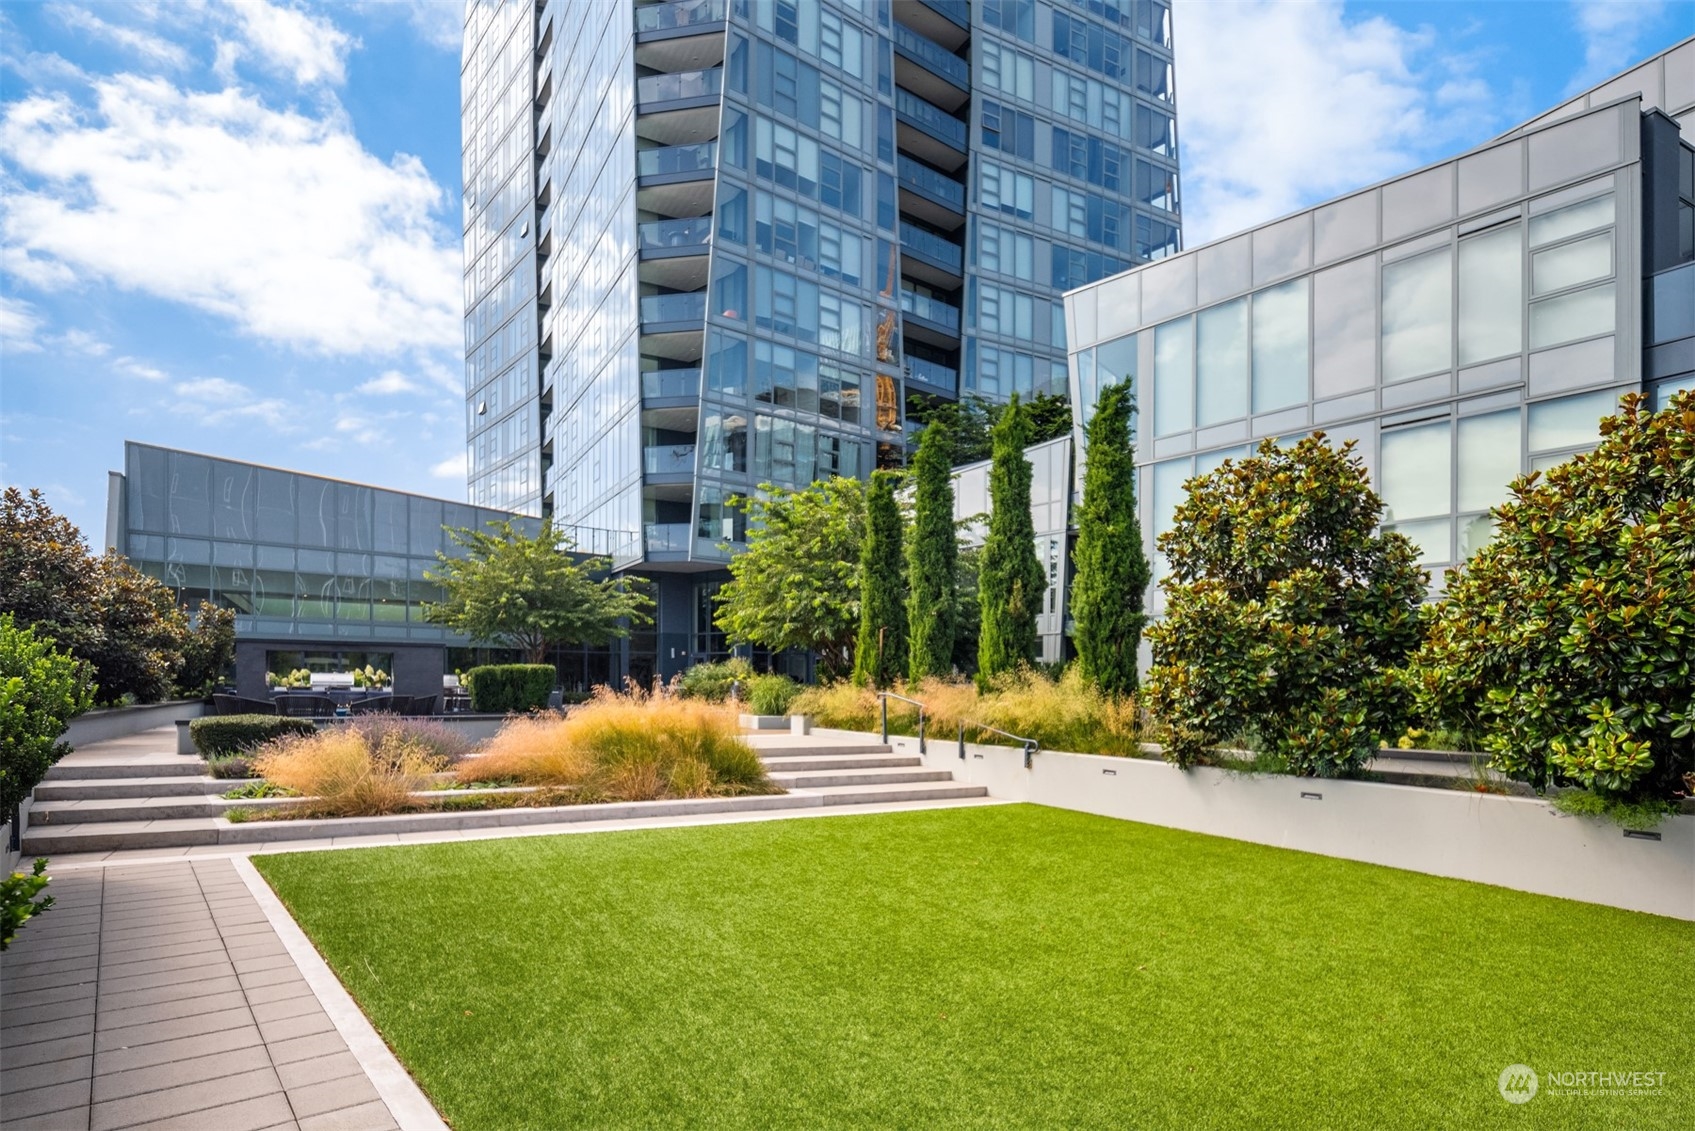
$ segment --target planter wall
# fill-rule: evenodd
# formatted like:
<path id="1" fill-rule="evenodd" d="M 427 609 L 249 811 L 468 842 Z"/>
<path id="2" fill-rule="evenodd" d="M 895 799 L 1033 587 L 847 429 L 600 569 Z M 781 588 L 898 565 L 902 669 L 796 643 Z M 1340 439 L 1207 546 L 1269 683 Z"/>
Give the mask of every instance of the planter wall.
<path id="1" fill-rule="evenodd" d="M 993 797 L 1034 803 L 1695 921 L 1695 815 L 1670 815 L 1655 830 L 1658 840 L 1627 835 L 1613 822 L 1564 815 L 1538 799 L 1360 781 L 1317 780 L 1275 775 L 1252 775 L 1206 767 L 1183 771 L 1160 761 L 1041 751 L 1026 771 L 1020 749 L 967 743 L 963 762 L 956 742 L 931 740 L 924 760 L 928 768 L 951 770 L 958 780 L 986 786 Z M 917 753 L 917 739 L 891 736 L 889 743 L 904 752 Z"/>
<path id="2" fill-rule="evenodd" d="M 174 701 L 90 711 L 70 721 L 63 737 L 74 749 L 96 742 L 129 736 L 160 727 L 168 726 L 179 720 L 191 720 L 207 714 L 207 704 L 203 699 Z"/>

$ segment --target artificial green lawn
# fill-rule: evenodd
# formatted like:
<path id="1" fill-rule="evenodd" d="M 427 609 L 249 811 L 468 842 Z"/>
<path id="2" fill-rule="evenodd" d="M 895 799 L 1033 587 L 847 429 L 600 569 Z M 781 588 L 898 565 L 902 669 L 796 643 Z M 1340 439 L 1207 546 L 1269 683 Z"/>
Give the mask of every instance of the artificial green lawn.
<path id="1" fill-rule="evenodd" d="M 713 1126 L 1094 1127 L 1695 1127 L 1695 924 L 1041 807 L 1018 805 L 257 857 L 253 859 L 432 1100 L 457 1129 Z M 1665 1071 L 1664 1090 L 1651 1098 L 1550 1096 L 1548 1071 Z M 1520 1107 L 1502 1101 L 1496 1079 L 1514 1061 L 1544 1072 L 1543 1093 Z"/>

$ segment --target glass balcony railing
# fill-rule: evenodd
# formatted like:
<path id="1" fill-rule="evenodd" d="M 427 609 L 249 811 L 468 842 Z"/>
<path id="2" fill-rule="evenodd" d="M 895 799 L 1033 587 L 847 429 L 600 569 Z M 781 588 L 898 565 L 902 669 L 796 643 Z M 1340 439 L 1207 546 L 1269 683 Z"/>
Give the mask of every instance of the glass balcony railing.
<path id="1" fill-rule="evenodd" d="M 908 357 L 905 361 L 906 368 L 911 377 L 935 387 L 957 392 L 958 384 L 958 370 L 920 357 Z"/>
<path id="2" fill-rule="evenodd" d="M 652 446 L 644 448 L 644 470 L 647 475 L 661 475 L 692 474 L 695 466 L 695 444 Z"/>
<path id="3" fill-rule="evenodd" d="M 649 222 L 638 225 L 639 244 L 642 249 L 667 249 L 696 247 L 710 242 L 713 226 L 713 216 L 707 216 Z"/>
<path id="4" fill-rule="evenodd" d="M 673 369 L 650 370 L 642 372 L 642 395 L 646 399 L 695 398 L 699 396 L 701 384 L 701 370 L 697 368 L 679 368 Z"/>
<path id="5" fill-rule="evenodd" d="M 687 552 L 691 549 L 692 535 L 692 527 L 687 523 L 645 523 L 646 546 L 649 553 L 662 552 Z"/>
<path id="6" fill-rule="evenodd" d="M 907 54 L 962 89 L 970 89 L 969 66 L 966 61 L 948 51 L 926 37 L 897 22 L 894 26 L 894 42 L 897 49 Z"/>
<path id="7" fill-rule="evenodd" d="M 900 238 L 903 251 L 910 250 L 946 267 L 957 275 L 962 270 L 963 250 L 961 246 L 935 234 L 903 221 L 900 225 Z"/>
<path id="8" fill-rule="evenodd" d="M 641 6 L 635 9 L 635 29 L 638 33 L 688 27 L 697 25 L 723 22 L 726 14 L 726 0 L 674 0 L 670 2 Z"/>
<path id="9" fill-rule="evenodd" d="M 709 69 L 642 77 L 637 81 L 638 103 L 649 103 L 710 96 L 721 94 L 723 69 L 719 67 Z"/>
<path id="10" fill-rule="evenodd" d="M 714 169 L 716 156 L 716 141 L 639 150 L 637 154 L 639 176 L 708 171 Z"/>
<path id="11" fill-rule="evenodd" d="M 960 322 L 960 311 L 958 307 L 927 296 L 903 289 L 900 293 L 900 306 L 903 311 L 957 333 Z"/>
<path id="12" fill-rule="evenodd" d="M 963 152 L 967 147 L 968 128 L 964 122 L 924 99 L 900 87 L 895 87 L 895 99 L 897 115 L 907 119 L 946 144 Z"/>
<path id="13" fill-rule="evenodd" d="M 969 28 L 969 7 L 968 0 L 921 0 L 926 6 L 941 14 L 963 28 Z"/>
<path id="14" fill-rule="evenodd" d="M 643 323 L 693 322 L 704 322 L 706 307 L 706 293 L 701 291 L 684 293 L 642 296 L 640 300 L 640 315 Z"/>
<path id="15" fill-rule="evenodd" d="M 914 191 L 940 201 L 958 211 L 964 210 L 965 185 L 904 155 L 898 155 L 898 176 L 901 183 Z"/>

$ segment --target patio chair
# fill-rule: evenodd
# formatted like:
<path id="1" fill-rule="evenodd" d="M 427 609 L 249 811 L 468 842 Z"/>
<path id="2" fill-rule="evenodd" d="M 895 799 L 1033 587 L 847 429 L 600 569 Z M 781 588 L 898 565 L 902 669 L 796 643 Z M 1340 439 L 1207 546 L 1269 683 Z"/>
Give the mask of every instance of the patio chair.
<path id="1" fill-rule="evenodd" d="M 218 715 L 249 714 L 277 715 L 277 707 L 273 702 L 228 694 L 219 693 L 213 695 L 214 713 Z"/>
<path id="2" fill-rule="evenodd" d="M 368 697 L 361 700 L 353 701 L 348 704 L 349 713 L 353 715 L 364 715 L 382 713 L 396 713 L 395 697 L 390 695 Z"/>
<path id="3" fill-rule="evenodd" d="M 327 696 L 317 695 L 290 695 L 286 704 L 287 714 L 291 717 L 319 718 L 334 717 L 336 708 L 335 700 Z"/>
<path id="4" fill-rule="evenodd" d="M 436 705 L 438 697 L 432 696 L 417 696 L 409 697 L 409 702 L 398 713 L 405 716 L 414 717 L 424 717 L 433 716 L 436 712 Z"/>

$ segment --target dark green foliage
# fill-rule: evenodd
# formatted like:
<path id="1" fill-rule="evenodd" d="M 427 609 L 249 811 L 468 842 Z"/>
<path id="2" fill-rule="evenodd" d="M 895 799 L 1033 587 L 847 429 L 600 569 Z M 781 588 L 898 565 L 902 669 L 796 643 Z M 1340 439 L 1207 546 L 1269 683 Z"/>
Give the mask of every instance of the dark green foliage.
<path id="1" fill-rule="evenodd" d="M 0 584 L 0 613 L 12 612 L 19 627 L 32 627 L 56 641 L 59 648 L 75 653 L 99 627 L 88 597 L 96 589 L 95 564 L 76 525 L 51 510 L 40 490 L 31 488 L 26 494 L 15 487 L 7 487 L 0 496 Z"/>
<path id="2" fill-rule="evenodd" d="M 465 555 L 451 558 L 438 552 L 438 566 L 425 575 L 442 586 L 444 601 L 424 607 L 427 618 L 481 641 L 522 650 L 531 663 L 541 663 L 552 644 L 600 645 L 629 634 L 631 624 L 651 623 L 647 612 L 654 604 L 639 578 L 609 575 L 611 558 L 573 556 L 573 544 L 567 534 L 547 518 L 535 535 L 528 535 L 513 520 L 489 524 L 489 532 L 461 529 L 448 531 Z"/>
<path id="3" fill-rule="evenodd" d="M 997 676 L 1034 662 L 1037 647 L 1036 618 L 1046 593 L 1046 577 L 1035 552 L 1034 533 L 1030 511 L 1032 471 L 1023 451 L 1029 445 L 1029 426 L 1023 407 L 1015 393 L 993 430 L 994 452 L 989 477 L 991 513 L 980 560 L 979 595 L 981 618 L 976 679 L 985 690 Z"/>
<path id="4" fill-rule="evenodd" d="M 474 667 L 464 673 L 463 680 L 469 691 L 474 712 L 495 714 L 521 713 L 546 707 L 550 696 L 558 680 L 557 670 L 548 664 L 503 664 Z"/>
<path id="5" fill-rule="evenodd" d="M 98 701 L 113 704 L 128 696 L 141 703 L 158 702 L 172 695 L 183 660 L 183 649 L 189 633 L 187 618 L 176 604 L 173 591 L 159 581 L 140 572 L 119 554 L 109 552 L 95 562 L 94 604 L 100 630 L 89 637 L 80 654 L 94 665 Z"/>
<path id="6" fill-rule="evenodd" d="M 224 776 L 217 773 L 219 760 L 250 751 L 271 740 L 286 735 L 309 735 L 317 732 L 314 724 L 310 719 L 262 715 L 239 715 L 208 716 L 190 722 L 191 741 L 202 756 L 214 762 L 214 776 Z"/>
<path id="7" fill-rule="evenodd" d="M 1447 599 L 1429 612 L 1427 638 L 1412 667 L 1421 707 L 1432 719 L 1481 736 L 1496 768 L 1541 788 L 1555 782 L 1575 783 L 1617 801 L 1662 800 L 1695 790 L 1685 776 L 1695 772 L 1695 394 L 1683 392 L 1663 412 L 1651 413 L 1641 395 L 1627 397 L 1618 415 L 1601 422 L 1602 441 L 1594 451 L 1514 483 L 1512 500 L 1497 509 L 1495 538 L 1449 578 Z"/>
<path id="8" fill-rule="evenodd" d="M 684 671 L 679 682 L 679 693 L 685 698 L 699 698 L 714 702 L 722 702 L 728 698 L 733 684 L 740 681 L 745 697 L 746 686 L 754 674 L 751 664 L 739 656 L 720 662 L 697 664 Z"/>
<path id="9" fill-rule="evenodd" d="M 44 858 L 37 858 L 30 874 L 14 872 L 4 879 L 0 879 L 0 951 L 5 951 L 15 939 L 17 931 L 31 918 L 49 909 L 55 903 L 52 895 L 36 897 L 51 880 L 44 872 L 48 861 Z"/>
<path id="10" fill-rule="evenodd" d="M 981 609 L 978 589 L 981 559 L 981 546 L 960 546 L 956 561 L 956 578 L 957 612 L 951 665 L 965 675 L 973 675 L 977 669 L 978 647 L 981 631 Z"/>
<path id="11" fill-rule="evenodd" d="M 200 697 L 208 694 L 219 685 L 234 662 L 235 646 L 235 614 L 233 610 L 203 600 L 183 643 L 183 666 L 177 678 L 178 694 L 184 697 Z"/>
<path id="12" fill-rule="evenodd" d="M 749 714 L 774 716 L 787 714 L 791 704 L 801 691 L 801 685 L 785 675 L 770 673 L 753 676 L 748 682 L 746 694 L 746 708 Z"/>
<path id="13" fill-rule="evenodd" d="M 910 590 L 907 603 L 907 616 L 910 638 L 909 679 L 915 683 L 928 676 L 946 676 L 952 669 L 958 609 L 958 551 L 953 512 L 954 500 L 948 456 L 952 441 L 944 422 L 933 422 L 924 429 L 911 470 L 914 486 L 914 522 L 907 563 Z"/>
<path id="14" fill-rule="evenodd" d="M 973 395 L 959 401 L 925 405 L 911 404 L 908 417 L 925 423 L 925 433 L 933 425 L 940 424 L 949 436 L 949 462 L 954 467 L 991 459 L 993 450 L 992 431 L 1008 407 Z M 1067 435 L 1072 429 L 1071 409 L 1067 397 L 1039 394 L 1022 405 L 1029 429 L 1028 445 L 1040 443 Z M 909 454 L 915 458 L 916 449 L 909 449 Z"/>
<path id="15" fill-rule="evenodd" d="M 881 688 L 891 686 L 905 674 L 907 663 L 907 628 L 906 589 L 902 543 L 902 519 L 894 491 L 898 474 L 880 470 L 873 473 L 866 497 L 866 534 L 860 557 L 860 622 L 856 645 L 854 682 Z"/>
<path id="16" fill-rule="evenodd" d="M 70 749 L 59 740 L 68 722 L 93 704 L 93 685 L 89 666 L 54 647 L 54 642 L 32 629 L 18 626 L 11 612 L 0 614 L 0 825 L 15 818 L 17 807 L 52 766 Z"/>
<path id="17" fill-rule="evenodd" d="M 1377 533 L 1382 505 L 1349 444 L 1333 449 L 1320 432 L 1285 450 L 1268 440 L 1249 458 L 1188 481 L 1188 495 L 1159 544 L 1169 563 L 1166 617 L 1146 630 L 1154 650 L 1146 701 L 1170 729 L 1166 757 L 1185 766 L 1237 733 L 1251 732 L 1266 753 L 1284 759 L 1292 773 L 1332 777 L 1357 771 L 1383 740 L 1393 741 L 1404 729 L 1409 700 L 1399 670 L 1419 640 L 1418 611 L 1426 580 L 1411 543 L 1399 533 Z"/>
<path id="18" fill-rule="evenodd" d="M 1117 384 L 1102 390 L 1088 432 L 1087 456 L 1074 559 L 1075 570 L 1071 600 L 1078 663 L 1083 678 L 1111 696 L 1133 693 L 1138 687 L 1137 650 L 1144 623 L 1143 602 L 1150 576 L 1137 509 L 1134 456 L 1131 438 L 1132 395 L 1128 384 Z"/>

